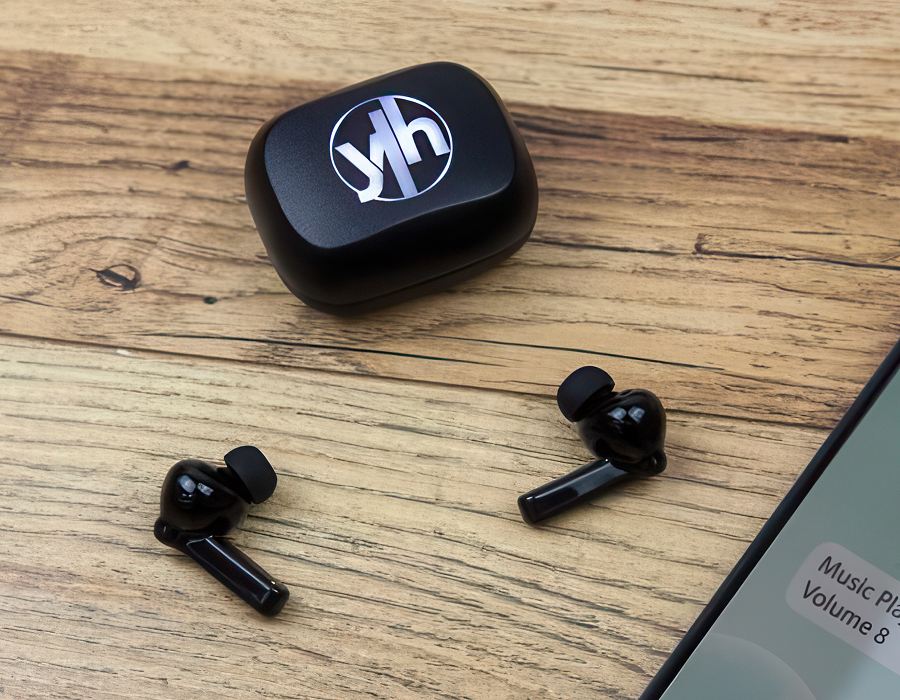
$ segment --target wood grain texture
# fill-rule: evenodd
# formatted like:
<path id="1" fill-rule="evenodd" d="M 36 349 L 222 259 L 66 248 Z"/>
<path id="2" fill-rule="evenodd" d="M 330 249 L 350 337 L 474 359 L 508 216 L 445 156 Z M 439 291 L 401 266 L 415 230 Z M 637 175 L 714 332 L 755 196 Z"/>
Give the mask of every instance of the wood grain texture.
<path id="1" fill-rule="evenodd" d="M 635 698 L 900 333 L 900 26 L 894 3 L 666 2 L 443 4 L 432 10 L 400 3 L 117 3 L 27 3 L 12 0 L 0 12 L 0 462 L 0 698 L 310 697 Z M 505 264 L 447 292 L 356 319 L 335 319 L 303 307 L 279 282 L 252 225 L 243 196 L 243 160 L 252 134 L 273 114 L 358 79 L 431 58 L 459 60 L 484 73 L 507 101 L 534 157 L 542 194 L 538 221 L 531 241 Z M 236 539 L 292 588 L 292 601 L 279 619 L 264 621 L 151 535 L 161 478 L 172 462 L 189 455 L 217 461 L 230 446 L 255 442 L 271 456 L 282 478 L 274 499 L 255 511 Z M 670 412 L 669 469 L 663 477 L 628 487 L 539 529 L 525 528 L 514 509 L 517 494 L 582 462 L 587 456 L 551 399 L 559 382 L 573 367 L 599 363 L 623 385 L 656 390 Z"/>
<path id="2" fill-rule="evenodd" d="M 4 476 L 0 488 L 0 658 L 5 696 L 53 698 L 310 697 L 495 697 L 634 698 L 718 584 L 825 435 L 820 429 L 755 425 L 723 418 L 696 421 L 690 414 L 670 413 L 670 468 L 663 477 L 627 487 L 536 531 L 520 522 L 515 495 L 579 462 L 585 452 L 550 400 L 514 394 L 109 350 L 6 340 L 0 346 L 0 431 Z M 225 446 L 247 441 L 264 445 L 281 478 L 273 499 L 254 509 L 235 540 L 292 588 L 292 599 L 280 618 L 265 621 L 177 553 L 162 549 L 152 536 L 161 479 L 172 462 L 186 455 L 219 461 Z"/>
<path id="3" fill-rule="evenodd" d="M 532 241 L 506 265 L 455 290 L 356 320 L 335 319 L 305 307 L 285 290 L 267 261 L 243 200 L 242 166 L 247 142 L 268 114 L 326 91 L 303 84 L 242 86 L 208 77 L 199 83 L 180 74 L 147 78 L 142 67 L 42 56 L 6 59 L 2 115 L 13 127 L 1 183 L 6 203 L 0 330 L 5 332 L 551 395 L 573 365 L 602 361 L 614 374 L 639 365 L 639 377 L 682 410 L 821 425 L 833 423 L 898 334 L 900 264 L 899 145 L 892 141 L 703 126 L 681 120 L 512 106 L 534 156 L 542 189 L 541 211 Z M 97 271 L 141 277 L 131 292 Z"/>
<path id="4" fill-rule="evenodd" d="M 122 0 L 113 10 L 103 0 L 83 0 L 77 3 L 36 3 L 25 0 L 6 0 L 0 23 L 0 46 L 18 50 L 51 49 L 72 54 L 182 66 L 196 72 L 227 69 L 230 73 L 294 79 L 300 76 L 344 85 L 427 60 L 456 60 L 481 71 L 510 101 L 657 116 L 675 116 L 720 123 L 800 128 L 857 135 L 895 134 L 900 123 L 900 17 L 892 0 L 855 0 L 851 6 L 833 2 L 717 0 L 701 3 L 664 0 L 603 2 L 528 0 L 498 4 L 472 0 L 437 4 L 333 1 L 297 4 L 288 0 L 254 0 L 238 3 Z"/>

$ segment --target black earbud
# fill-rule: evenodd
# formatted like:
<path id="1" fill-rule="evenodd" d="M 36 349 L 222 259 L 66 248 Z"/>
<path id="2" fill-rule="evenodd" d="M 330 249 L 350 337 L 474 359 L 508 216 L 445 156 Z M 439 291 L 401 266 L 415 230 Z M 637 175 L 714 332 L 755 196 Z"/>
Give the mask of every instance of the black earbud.
<path id="1" fill-rule="evenodd" d="M 274 469 L 260 450 L 252 446 L 242 446 L 230 451 L 224 458 L 226 466 L 218 468 L 206 462 L 194 459 L 181 460 L 169 470 L 162 487 L 160 515 L 154 526 L 154 533 L 159 541 L 190 556 L 216 578 L 258 611 L 269 616 L 276 615 L 283 607 L 289 596 L 288 588 L 273 578 L 223 536 L 242 523 L 251 503 L 258 504 L 268 499 L 275 490 L 277 479 Z"/>
<path id="2" fill-rule="evenodd" d="M 572 372 L 560 386 L 557 395 L 558 408 L 568 420 L 573 422 L 586 446 L 598 459 L 568 474 L 520 496 L 517 502 L 523 519 L 529 523 L 537 523 L 594 496 L 618 482 L 635 477 L 647 477 L 663 472 L 667 462 L 664 447 L 666 424 L 665 411 L 658 398 L 651 392 L 640 389 L 615 392 L 613 379 L 600 368 L 586 366 Z"/>

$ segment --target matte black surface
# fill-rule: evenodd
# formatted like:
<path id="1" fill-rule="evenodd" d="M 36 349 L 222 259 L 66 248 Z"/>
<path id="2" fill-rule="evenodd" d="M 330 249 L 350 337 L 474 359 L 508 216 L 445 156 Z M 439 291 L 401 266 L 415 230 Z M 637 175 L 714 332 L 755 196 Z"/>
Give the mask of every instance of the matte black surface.
<path id="1" fill-rule="evenodd" d="M 256 447 L 247 445 L 236 448 L 228 452 L 224 458 L 224 462 L 234 473 L 244 487 L 251 502 L 257 504 L 264 502 L 273 494 L 277 485 L 277 477 L 274 469 L 260 450 Z"/>
<path id="2" fill-rule="evenodd" d="M 639 700 L 659 700 L 693 652 L 755 567 L 837 453 L 900 366 L 900 342 L 898 342 L 861 392 L 850 408 L 816 454 L 717 591 L 642 694 Z"/>
<path id="3" fill-rule="evenodd" d="M 161 492 L 160 515 L 154 526 L 154 533 L 159 541 L 188 555 L 222 583 L 264 615 L 275 615 L 283 607 L 289 596 L 288 589 L 222 536 L 243 522 L 249 506 L 245 486 L 231 468 L 217 468 L 201 460 L 189 459 L 176 463 L 166 475 Z M 246 472 L 260 467 L 257 456 L 245 449 L 236 455 L 229 454 Z M 271 470 L 266 460 L 264 466 Z"/>
<path id="4" fill-rule="evenodd" d="M 593 366 L 584 366 L 573 371 L 563 382 L 560 386 L 557 393 L 557 401 L 559 409 L 565 418 L 571 422 L 577 421 L 580 417 L 580 412 L 595 395 L 611 393 L 614 388 L 614 382 L 610 375 L 603 370 Z"/>
<path id="5" fill-rule="evenodd" d="M 246 198 L 270 259 L 287 287 L 307 304 L 334 313 L 357 313 L 440 289 L 504 259 L 524 243 L 532 230 L 537 210 L 537 186 L 532 164 L 522 139 L 500 99 L 483 79 L 468 69 L 453 63 L 432 63 L 409 68 L 356 85 L 288 111 L 263 126 L 249 148 L 245 171 Z M 425 102 L 441 116 L 452 136 L 452 153 L 446 173 L 431 189 L 401 201 L 361 201 L 355 190 L 343 182 L 332 163 L 331 134 L 338 121 L 350 109 L 379 96 L 403 95 Z M 417 117 L 407 109 L 404 119 Z"/>

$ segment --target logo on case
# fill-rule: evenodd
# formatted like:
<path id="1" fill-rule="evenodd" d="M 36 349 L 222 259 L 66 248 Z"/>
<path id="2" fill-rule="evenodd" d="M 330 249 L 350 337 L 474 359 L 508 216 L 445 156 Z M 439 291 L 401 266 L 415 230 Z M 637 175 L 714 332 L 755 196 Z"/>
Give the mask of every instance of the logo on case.
<path id="1" fill-rule="evenodd" d="M 452 137 L 445 121 L 435 110 L 420 100 L 398 95 L 389 95 L 365 101 L 348 110 L 335 124 L 330 140 L 331 162 L 339 178 L 358 195 L 360 202 L 405 200 L 426 192 L 441 180 L 449 168 L 452 157 Z"/>

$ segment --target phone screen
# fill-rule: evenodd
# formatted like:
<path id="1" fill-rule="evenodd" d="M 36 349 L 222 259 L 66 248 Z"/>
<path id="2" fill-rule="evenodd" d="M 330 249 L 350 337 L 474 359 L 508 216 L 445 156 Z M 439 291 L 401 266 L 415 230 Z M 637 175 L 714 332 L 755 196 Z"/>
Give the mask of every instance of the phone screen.
<path id="1" fill-rule="evenodd" d="M 900 372 L 895 370 L 878 396 L 678 672 L 670 686 L 662 693 L 662 700 L 874 700 L 900 697 Z"/>

